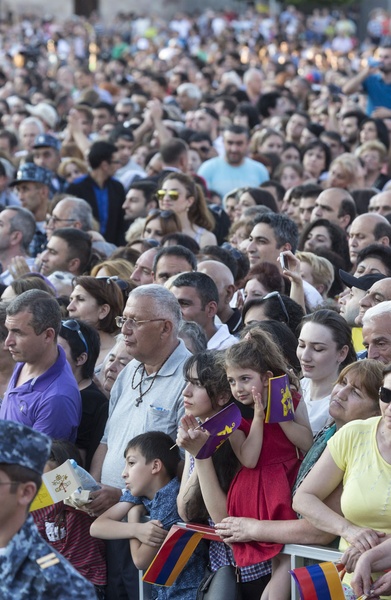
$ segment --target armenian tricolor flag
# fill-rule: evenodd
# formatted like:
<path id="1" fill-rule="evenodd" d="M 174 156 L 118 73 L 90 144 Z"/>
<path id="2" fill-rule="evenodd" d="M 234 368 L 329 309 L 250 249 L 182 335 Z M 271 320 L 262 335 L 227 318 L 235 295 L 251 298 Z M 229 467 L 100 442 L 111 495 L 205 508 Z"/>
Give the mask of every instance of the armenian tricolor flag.
<path id="1" fill-rule="evenodd" d="M 223 541 L 215 532 L 213 528 L 194 524 L 184 524 L 182 525 L 173 525 L 164 542 L 143 577 L 143 581 L 156 585 L 170 587 L 178 577 L 202 538 L 218 541 Z"/>
<path id="2" fill-rule="evenodd" d="M 343 565 L 336 565 L 330 561 L 314 565 L 295 569 L 290 572 L 295 580 L 299 590 L 301 600 L 346 600 L 338 571 L 344 568 Z"/>

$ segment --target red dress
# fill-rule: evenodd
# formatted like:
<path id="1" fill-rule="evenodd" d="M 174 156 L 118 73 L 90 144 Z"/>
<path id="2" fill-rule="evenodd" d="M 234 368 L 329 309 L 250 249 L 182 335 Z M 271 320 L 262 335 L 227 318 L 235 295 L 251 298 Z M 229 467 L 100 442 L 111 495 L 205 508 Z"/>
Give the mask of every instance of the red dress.
<path id="1" fill-rule="evenodd" d="M 252 469 L 243 466 L 232 481 L 227 498 L 227 511 L 230 516 L 247 517 L 263 520 L 288 520 L 298 518 L 292 508 L 292 499 L 291 492 L 302 460 L 298 456 L 298 450 L 288 439 L 278 423 L 265 423 L 262 450 L 256 467 Z M 255 542 L 233 544 L 233 550 L 236 563 L 239 567 L 247 566 L 268 560 L 276 555 L 281 551 L 283 544 Z M 252 422 L 243 418 L 239 427 L 248 436 Z M 301 396 L 296 392 L 292 392 L 292 397 L 295 409 Z"/>

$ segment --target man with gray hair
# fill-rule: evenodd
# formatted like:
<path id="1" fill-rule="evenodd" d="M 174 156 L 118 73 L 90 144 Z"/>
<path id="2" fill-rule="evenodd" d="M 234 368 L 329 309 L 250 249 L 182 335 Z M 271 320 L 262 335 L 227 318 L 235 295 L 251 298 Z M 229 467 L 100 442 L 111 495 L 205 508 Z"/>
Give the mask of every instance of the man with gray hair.
<path id="1" fill-rule="evenodd" d="M 89 511 L 94 514 L 99 515 L 119 501 L 123 484 L 123 453 L 128 441 L 139 434 L 155 430 L 163 431 L 175 439 L 180 420 L 184 413 L 182 394 L 185 384 L 183 373 L 183 364 L 190 355 L 183 342 L 177 337 L 181 319 L 180 305 L 169 290 L 160 285 L 150 284 L 137 287 L 129 296 L 122 316 L 117 317 L 117 324 L 123 333 L 127 351 L 134 357 L 119 375 L 111 391 L 109 411 L 109 416 L 103 438 L 92 460 L 91 473 L 102 485 L 101 489 L 93 493 Z M 128 597 L 137 597 L 137 572 L 129 559 L 129 540 L 124 540 L 108 541 L 107 553 L 108 561 L 108 587 L 115 598 L 121 597 L 118 591 L 125 588 L 128 592 Z"/>
<path id="2" fill-rule="evenodd" d="M 192 83 L 183 83 L 177 87 L 177 101 L 179 106 L 183 113 L 194 110 L 198 107 L 202 97 L 202 93 L 199 87 Z"/>
<path id="3" fill-rule="evenodd" d="M 367 310 L 363 318 L 363 343 L 367 350 L 367 357 L 378 361 L 384 364 L 391 363 L 391 301 L 385 301 Z"/>
<path id="4" fill-rule="evenodd" d="M 93 215 L 91 206 L 83 199 L 73 196 L 67 196 L 58 202 L 53 209 L 52 213 L 47 220 L 46 229 L 47 240 L 50 240 L 53 234 L 57 229 L 68 228 L 76 228 L 89 234 L 92 240 L 92 248 L 105 255 L 108 256 L 116 249 L 115 245 L 105 241 L 104 237 L 96 231 L 93 231 Z"/>
<path id="5" fill-rule="evenodd" d="M 65 439 L 74 442 L 81 417 L 81 402 L 79 390 L 63 349 L 56 343 L 61 326 L 61 311 L 56 299 L 46 292 L 35 289 L 24 292 L 15 298 L 7 307 L 7 315 L 5 323 L 8 333 L 4 344 L 17 364 L 14 370 L 2 403 L 0 409 L 0 419 L 15 421 L 27 425 L 56 439 Z"/>
<path id="6" fill-rule="evenodd" d="M 34 259 L 28 257 L 28 249 L 36 230 L 36 223 L 33 215 L 28 209 L 18 206 L 10 206 L 0 212 L 0 260 L 2 271 L 0 278 L 0 282 L 8 286 L 13 280 L 13 276 L 9 270 L 13 264 L 15 257 L 25 257 L 28 266 L 32 267 L 34 263 Z"/>

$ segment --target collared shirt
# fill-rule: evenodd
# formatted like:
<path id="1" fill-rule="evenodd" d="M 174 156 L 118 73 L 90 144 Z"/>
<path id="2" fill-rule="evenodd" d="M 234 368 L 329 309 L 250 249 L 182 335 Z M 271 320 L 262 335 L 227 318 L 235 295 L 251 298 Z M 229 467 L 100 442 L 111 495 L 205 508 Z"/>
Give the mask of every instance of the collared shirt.
<path id="1" fill-rule="evenodd" d="M 139 434 L 156 430 L 165 432 L 175 440 L 177 429 L 184 412 L 182 392 L 185 386 L 183 374 L 183 364 L 190 355 L 181 339 L 179 343 L 159 372 L 151 386 L 155 374 L 144 376 L 141 386 L 143 394 L 142 402 L 137 406 L 136 401 L 139 397 L 139 384 L 142 372 L 142 363 L 134 359 L 123 369 L 112 388 L 109 407 L 109 416 L 101 443 L 107 444 L 107 451 L 102 468 L 101 482 L 118 488 L 123 488 L 122 472 L 124 467 L 124 459 L 123 454 L 128 441 Z"/>
<path id="2" fill-rule="evenodd" d="M 5 549 L 1 549 L 0 558 L 0 596 L 2 600 L 31 600 L 35 598 L 41 600 L 67 600 L 72 597 L 81 600 L 96 600 L 94 586 L 77 572 L 63 556 L 59 554 L 41 538 L 30 514 L 23 526 L 12 538 Z M 52 560 L 49 555 L 53 555 Z"/>
<path id="3" fill-rule="evenodd" d="M 218 328 L 216 332 L 208 342 L 207 347 L 208 350 L 220 350 L 225 349 L 229 347 L 238 342 L 238 339 L 231 335 L 229 331 L 227 324 L 216 325 Z"/>
<path id="4" fill-rule="evenodd" d="M 66 439 L 74 442 L 81 417 L 81 399 L 77 384 L 66 358 L 64 350 L 58 345 L 58 357 L 54 364 L 41 375 L 18 386 L 17 382 L 24 363 L 18 363 L 15 367 L 0 409 L 0 419 L 10 420 L 22 423 L 46 434 L 55 439 Z"/>

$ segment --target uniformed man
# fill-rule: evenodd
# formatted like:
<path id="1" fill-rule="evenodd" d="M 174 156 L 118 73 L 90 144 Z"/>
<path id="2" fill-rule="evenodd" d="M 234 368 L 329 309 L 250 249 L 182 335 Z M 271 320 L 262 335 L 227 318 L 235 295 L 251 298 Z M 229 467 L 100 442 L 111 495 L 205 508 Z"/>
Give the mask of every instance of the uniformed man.
<path id="1" fill-rule="evenodd" d="M 72 597 L 81 600 L 96 600 L 94 586 L 78 573 L 70 563 L 42 539 L 29 512 L 29 508 L 40 486 L 42 473 L 49 456 L 51 443 L 49 437 L 22 424 L 10 421 L 0 421 L 0 596 L 2 600 L 30 600 L 34 599 L 45 600 L 67 600 Z"/>

